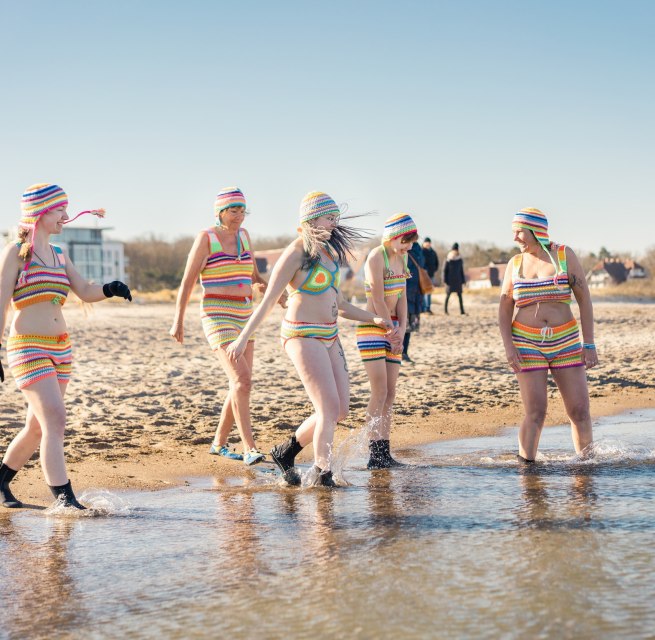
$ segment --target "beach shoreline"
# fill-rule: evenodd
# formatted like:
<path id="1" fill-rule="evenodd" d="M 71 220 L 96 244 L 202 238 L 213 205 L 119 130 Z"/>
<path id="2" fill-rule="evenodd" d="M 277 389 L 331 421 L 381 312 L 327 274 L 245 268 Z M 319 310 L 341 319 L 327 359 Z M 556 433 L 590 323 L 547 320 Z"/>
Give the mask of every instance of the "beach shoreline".
<path id="1" fill-rule="evenodd" d="M 246 465 L 207 454 L 226 387 L 224 377 L 204 339 L 196 307 L 187 311 L 185 345 L 178 345 L 166 334 L 173 314 L 173 304 L 119 306 L 114 305 L 74 306 L 66 311 L 75 352 L 74 374 L 66 401 L 70 416 L 65 452 L 75 491 L 123 489 L 154 490 L 182 484 L 186 478 L 208 476 L 223 478 L 253 474 Z M 496 305 L 472 303 L 466 316 L 441 316 L 435 309 L 435 316 L 423 315 L 421 331 L 413 336 L 409 351 L 415 363 L 401 366 L 391 445 L 401 460 L 405 449 L 446 440 L 491 435 L 506 427 L 517 427 L 523 415 L 517 385 L 506 365 L 496 322 Z M 655 385 L 652 380 L 655 351 L 650 341 L 655 322 L 642 304 L 596 304 L 597 336 L 601 365 L 588 373 L 593 418 L 655 406 Z M 282 310 L 275 310 L 258 332 L 251 406 L 256 439 L 260 449 L 266 452 L 276 443 L 286 439 L 311 410 L 306 395 L 277 338 Z M 337 427 L 336 446 L 362 428 L 369 387 L 356 350 L 353 323 L 340 320 L 341 337 L 351 373 L 351 413 L 346 423 Z M 9 374 L 2 388 L 0 443 L 3 451 L 24 420 L 24 403 Z M 16 493 L 26 504 L 47 505 L 51 499 L 35 456 L 11 483 Z M 568 423 L 557 389 L 550 383 L 547 426 Z M 298 456 L 301 463 L 312 460 L 310 446 Z M 232 447 L 240 448 L 235 428 L 229 440 Z"/>

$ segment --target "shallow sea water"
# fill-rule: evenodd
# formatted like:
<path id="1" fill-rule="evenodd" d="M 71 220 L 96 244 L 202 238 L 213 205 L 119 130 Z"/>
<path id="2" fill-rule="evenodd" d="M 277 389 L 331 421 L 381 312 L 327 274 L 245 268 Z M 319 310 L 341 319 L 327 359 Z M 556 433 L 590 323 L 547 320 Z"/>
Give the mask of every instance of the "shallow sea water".
<path id="1" fill-rule="evenodd" d="M 497 437 L 448 442 L 397 452 L 411 467 L 369 473 L 361 456 L 350 461 L 344 473 L 351 485 L 334 490 L 279 488 L 273 475 L 254 470 L 250 476 L 219 484 L 212 478 L 191 480 L 188 486 L 157 492 L 90 492 L 84 497 L 105 516 L 72 518 L 30 510 L 0 512 L 0 638 L 252 638 L 654 638 L 655 623 L 655 411 L 640 411 L 600 420 L 595 427 L 595 458 L 585 461 L 574 458 L 568 427 L 547 428 L 542 435 L 540 463 L 533 469 L 519 468 L 514 460 L 516 429 L 511 429 Z"/>

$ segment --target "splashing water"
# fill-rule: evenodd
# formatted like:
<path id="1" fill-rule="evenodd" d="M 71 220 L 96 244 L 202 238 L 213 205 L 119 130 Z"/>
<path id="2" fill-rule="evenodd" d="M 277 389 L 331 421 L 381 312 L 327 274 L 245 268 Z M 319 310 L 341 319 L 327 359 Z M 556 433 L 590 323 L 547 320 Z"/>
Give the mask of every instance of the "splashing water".
<path id="1" fill-rule="evenodd" d="M 84 491 L 79 497 L 79 502 L 88 508 L 82 510 L 65 506 L 61 500 L 57 500 L 49 507 L 44 512 L 46 516 L 54 517 L 75 518 L 86 518 L 116 516 L 127 516 L 132 514 L 133 508 L 130 502 L 113 493 L 104 490 Z"/>

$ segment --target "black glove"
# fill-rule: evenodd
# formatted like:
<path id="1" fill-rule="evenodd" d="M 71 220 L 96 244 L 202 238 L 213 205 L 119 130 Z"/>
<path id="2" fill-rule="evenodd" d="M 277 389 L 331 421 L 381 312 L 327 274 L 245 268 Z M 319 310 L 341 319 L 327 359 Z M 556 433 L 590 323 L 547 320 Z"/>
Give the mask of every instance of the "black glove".
<path id="1" fill-rule="evenodd" d="M 132 298 L 130 290 L 128 286 L 122 282 L 118 281 L 113 281 L 103 285 L 103 292 L 105 297 L 109 298 L 114 296 L 118 296 L 130 301 L 132 301 Z"/>

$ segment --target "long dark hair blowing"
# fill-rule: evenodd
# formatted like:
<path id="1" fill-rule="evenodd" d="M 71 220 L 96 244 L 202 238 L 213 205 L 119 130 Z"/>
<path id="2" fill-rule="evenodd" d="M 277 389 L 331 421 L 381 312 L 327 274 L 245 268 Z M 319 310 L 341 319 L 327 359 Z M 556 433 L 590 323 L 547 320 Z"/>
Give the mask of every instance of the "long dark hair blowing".
<path id="1" fill-rule="evenodd" d="M 321 237 L 325 230 L 315 227 L 309 221 L 301 224 L 301 231 L 304 253 L 302 264 L 302 270 L 310 270 L 320 259 L 320 251 L 323 247 L 340 266 L 347 264 L 349 257 L 353 257 L 356 244 L 366 240 L 371 236 L 370 232 L 339 223 L 332 231 L 328 241 Z M 340 220 L 348 220 L 360 217 L 367 214 L 349 216 Z"/>

